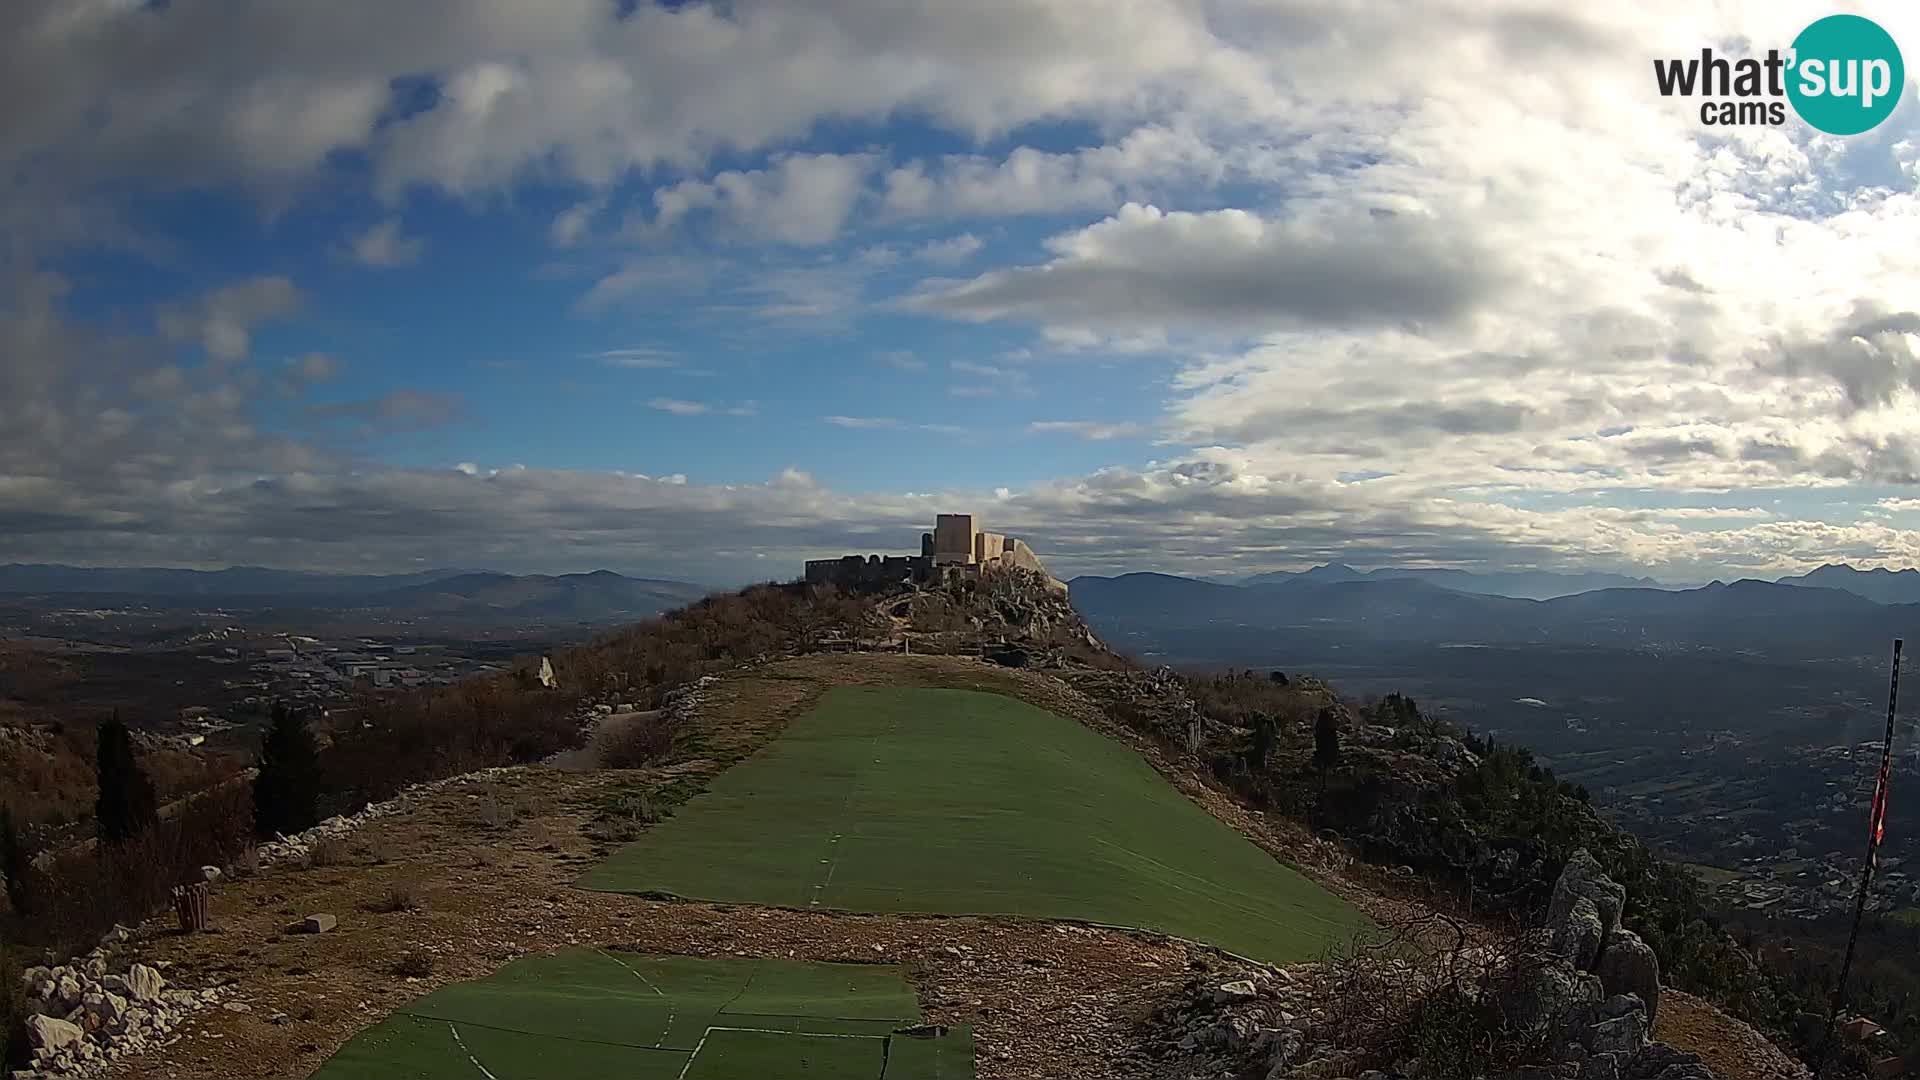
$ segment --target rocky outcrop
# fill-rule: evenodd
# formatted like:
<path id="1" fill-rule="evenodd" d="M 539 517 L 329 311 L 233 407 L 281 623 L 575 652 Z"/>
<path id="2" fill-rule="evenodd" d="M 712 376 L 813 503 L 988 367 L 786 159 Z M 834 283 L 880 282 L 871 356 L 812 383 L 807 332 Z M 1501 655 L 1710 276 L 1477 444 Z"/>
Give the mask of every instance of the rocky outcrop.
<path id="1" fill-rule="evenodd" d="M 1559 1075 L 1577 1080 L 1715 1080 L 1715 1074 L 1696 1056 L 1651 1040 L 1660 994 L 1658 963 L 1650 947 L 1620 923 L 1627 899 L 1625 888 L 1608 877 L 1589 852 L 1581 848 L 1569 860 L 1554 886 L 1545 929 L 1547 944 L 1529 984 L 1532 1012 L 1565 1036 L 1556 1055 Z"/>
<path id="2" fill-rule="evenodd" d="M 1477 1037 L 1507 1044 L 1516 1055 L 1533 1046 L 1550 1047 L 1550 1055 L 1498 1080 L 1718 1080 L 1700 1058 L 1652 1040 L 1660 993 L 1657 961 L 1644 942 L 1620 925 L 1627 895 L 1583 849 L 1570 858 L 1553 889 L 1548 922 L 1539 932 L 1500 946 L 1464 944 L 1435 967 L 1421 968 L 1391 954 L 1343 962 L 1354 968 L 1307 965 L 1227 981 L 1197 981 L 1147 1023 L 1166 1058 L 1185 1059 L 1186 1074 L 1284 1080 L 1361 1077 L 1419 1080 L 1423 1073 L 1419 1059 L 1392 1060 L 1377 1047 L 1357 1045 L 1356 1033 L 1369 1032 L 1384 1045 L 1421 1045 L 1413 1028 L 1424 1009 L 1374 1008 L 1378 1001 L 1419 1002 L 1431 994 L 1466 995 L 1486 1027 Z M 1352 1007 L 1356 993 L 1365 998 L 1361 1026 L 1341 1012 Z"/>

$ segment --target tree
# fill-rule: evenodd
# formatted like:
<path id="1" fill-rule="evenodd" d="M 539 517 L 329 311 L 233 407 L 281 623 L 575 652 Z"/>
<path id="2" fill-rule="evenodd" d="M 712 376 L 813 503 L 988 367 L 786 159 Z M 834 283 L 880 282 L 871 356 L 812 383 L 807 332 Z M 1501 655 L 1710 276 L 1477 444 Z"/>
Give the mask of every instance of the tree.
<path id="1" fill-rule="evenodd" d="M 1265 769 L 1278 738 L 1279 722 L 1276 716 L 1270 712 L 1262 710 L 1254 713 L 1253 718 L 1252 739 L 1248 754 L 1249 765 L 1256 773 Z"/>
<path id="2" fill-rule="evenodd" d="M 1315 744 L 1314 763 L 1317 768 L 1323 771 L 1329 770 L 1338 764 L 1340 757 L 1338 722 L 1336 711 L 1332 707 L 1321 708 L 1315 724 L 1314 735 Z"/>
<path id="3" fill-rule="evenodd" d="M 117 712 L 99 726 L 96 765 L 98 788 L 96 819 L 100 837 L 106 842 L 117 843 L 132 838 L 158 822 L 158 805 L 153 783 L 138 763 L 130 733 Z"/>
<path id="4" fill-rule="evenodd" d="M 266 839 L 278 834 L 291 835 L 312 827 L 319 820 L 318 805 L 321 785 L 318 748 L 303 713 L 292 710 L 282 702 L 273 707 L 271 725 L 265 737 L 254 792 L 256 835 Z"/>
<path id="5" fill-rule="evenodd" d="M 28 875 L 31 869 L 30 861 L 13 819 L 10 807 L 0 806 L 0 872 L 5 874 L 7 896 L 15 914 L 25 913 L 29 907 Z"/>

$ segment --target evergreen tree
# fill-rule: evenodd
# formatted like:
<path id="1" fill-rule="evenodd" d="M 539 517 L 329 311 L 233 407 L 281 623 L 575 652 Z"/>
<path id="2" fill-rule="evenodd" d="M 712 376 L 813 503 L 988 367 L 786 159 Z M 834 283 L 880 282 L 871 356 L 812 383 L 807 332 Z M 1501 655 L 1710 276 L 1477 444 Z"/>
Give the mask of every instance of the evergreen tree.
<path id="1" fill-rule="evenodd" d="M 256 834 L 262 838 L 270 838 L 277 834 L 293 834 L 312 827 L 319 819 L 320 774 L 318 748 L 304 715 L 291 709 L 282 702 L 273 707 L 271 726 L 265 737 L 254 792 Z"/>
<path id="2" fill-rule="evenodd" d="M 13 819 L 10 807 L 0 806 L 0 872 L 6 877 L 6 893 L 15 914 L 27 912 L 29 906 L 28 875 L 30 871 L 30 861 Z"/>
<path id="3" fill-rule="evenodd" d="M 1338 764 L 1340 757 L 1339 735 L 1336 711 L 1329 707 L 1321 710 L 1317 717 L 1314 732 L 1315 747 L 1314 754 L 1314 765 L 1325 772 Z"/>
<path id="4" fill-rule="evenodd" d="M 1252 718 L 1253 724 L 1251 744 L 1248 753 L 1249 766 L 1256 772 L 1265 770 L 1274 747 L 1278 740 L 1279 721 L 1272 713 L 1263 710 L 1255 713 Z"/>
<path id="5" fill-rule="evenodd" d="M 110 843 L 127 840 L 158 822 L 158 806 L 155 791 L 151 781 L 137 761 L 130 733 L 116 711 L 111 718 L 99 726 L 96 766 L 99 793 L 96 802 L 96 817 L 100 838 Z"/>

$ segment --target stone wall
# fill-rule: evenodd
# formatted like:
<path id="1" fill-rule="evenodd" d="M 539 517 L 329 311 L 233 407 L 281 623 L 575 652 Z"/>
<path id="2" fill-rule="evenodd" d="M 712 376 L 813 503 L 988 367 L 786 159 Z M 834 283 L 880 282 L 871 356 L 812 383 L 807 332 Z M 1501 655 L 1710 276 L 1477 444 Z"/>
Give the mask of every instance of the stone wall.
<path id="1" fill-rule="evenodd" d="M 823 585 L 831 584 L 845 588 L 881 588 L 908 582 L 919 582 L 931 579 L 934 560 L 926 556 L 876 556 L 849 555 L 834 559 L 808 561 L 805 565 L 805 580 L 808 584 Z"/>

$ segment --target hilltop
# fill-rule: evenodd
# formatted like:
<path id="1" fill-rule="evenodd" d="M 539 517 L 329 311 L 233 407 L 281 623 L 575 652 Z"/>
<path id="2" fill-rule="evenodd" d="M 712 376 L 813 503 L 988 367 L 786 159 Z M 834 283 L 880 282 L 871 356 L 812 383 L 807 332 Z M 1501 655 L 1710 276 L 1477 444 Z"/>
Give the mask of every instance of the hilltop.
<path id="1" fill-rule="evenodd" d="M 1304 1017 L 1318 968 L 1289 961 L 1280 970 L 1151 933 L 987 915 L 924 921 L 859 902 L 865 913 L 700 903 L 650 891 L 626 897 L 567 889 L 577 875 L 713 797 L 733 764 L 781 739 L 835 687 L 938 687 L 1003 695 L 1106 736 L 1214 820 L 1383 926 L 1410 926 L 1436 912 L 1481 934 L 1544 914 L 1565 865 L 1583 848 L 1633 897 L 1622 916 L 1681 990 L 1693 989 L 1765 1019 L 1784 1007 L 1741 950 L 1706 927 L 1688 878 L 1664 867 L 1516 748 L 1486 745 L 1427 716 L 1411 701 L 1353 702 L 1311 677 L 1264 671 L 1201 677 L 1140 669 L 1104 647 L 1045 575 L 1012 567 L 1006 574 L 866 591 L 771 585 L 713 598 L 550 657 L 555 686 L 541 686 L 532 659 L 518 672 L 394 697 L 369 723 L 332 731 L 324 760 L 332 807 L 349 812 L 371 800 L 376 808 L 282 848 L 255 874 L 232 854 L 216 903 L 226 934 L 211 938 L 171 938 L 158 920 L 140 927 L 131 947 L 191 986 L 225 978 L 248 1012 L 220 1009 L 192 1021 L 179 1044 L 131 1060 L 131 1075 L 241 1067 L 236 1050 L 281 1070 L 308 1070 L 362 1026 L 432 989 L 573 943 L 647 954 L 775 956 L 901 962 L 922 973 L 918 992 L 927 1023 L 971 1028 L 980 1076 L 1185 1076 L 1200 1068 L 1272 1062 L 1275 1036 L 1253 1049 L 1256 1021 L 1215 1014 L 1222 986 L 1244 982 Z M 1770 1075 L 1740 1061 L 1763 1052 L 1740 1027 L 1673 995 L 1665 1028 L 1734 1076 Z M 314 910 L 340 916 L 334 936 L 284 935 L 284 920 Z M 586 739 L 596 758 L 563 771 L 536 764 Z M 1342 748 L 1337 766 L 1315 765 L 1316 728 L 1332 727 Z M 69 920 L 64 935 L 83 941 L 103 911 Z M 1225 894 L 1200 890 L 1189 904 L 1225 903 Z M 937 843 L 940 823 L 925 823 L 914 835 Z M 1246 1036 L 1201 1036 L 1241 1024 Z M 415 958 L 393 976 L 396 952 Z"/>

